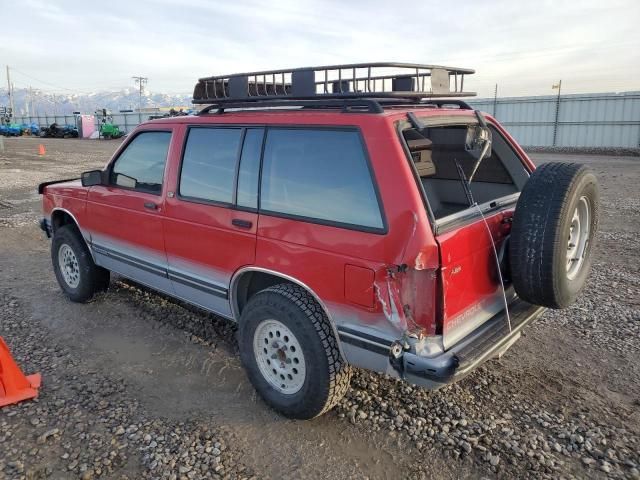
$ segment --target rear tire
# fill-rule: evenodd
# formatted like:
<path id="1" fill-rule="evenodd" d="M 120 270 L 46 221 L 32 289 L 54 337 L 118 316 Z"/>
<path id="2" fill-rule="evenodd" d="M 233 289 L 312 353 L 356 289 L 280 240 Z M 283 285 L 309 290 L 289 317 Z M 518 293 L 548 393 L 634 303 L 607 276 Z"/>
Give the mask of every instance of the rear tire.
<path id="1" fill-rule="evenodd" d="M 249 301 L 241 315 L 239 330 L 239 345 L 241 359 L 251 382 L 264 401 L 286 417 L 298 419 L 309 419 L 320 415 L 333 408 L 349 389 L 351 369 L 343 360 L 327 316 L 321 307 L 309 293 L 300 286 L 285 283 L 270 287 L 254 295 Z"/>
<path id="2" fill-rule="evenodd" d="M 571 163 L 548 163 L 540 166 L 532 173 L 519 198 L 514 215 L 509 248 L 510 272 L 514 287 L 518 295 L 527 302 L 551 308 L 565 308 L 574 302 L 585 284 L 590 270 L 594 241 L 598 223 L 598 210 L 599 194 L 597 181 L 593 173 L 583 165 Z"/>
<path id="3" fill-rule="evenodd" d="M 72 302 L 87 302 L 97 292 L 106 290 L 109 284 L 110 271 L 96 265 L 86 244 L 79 231 L 75 225 L 65 225 L 56 229 L 53 237 L 51 251 L 53 266 L 57 281 L 65 294 Z"/>

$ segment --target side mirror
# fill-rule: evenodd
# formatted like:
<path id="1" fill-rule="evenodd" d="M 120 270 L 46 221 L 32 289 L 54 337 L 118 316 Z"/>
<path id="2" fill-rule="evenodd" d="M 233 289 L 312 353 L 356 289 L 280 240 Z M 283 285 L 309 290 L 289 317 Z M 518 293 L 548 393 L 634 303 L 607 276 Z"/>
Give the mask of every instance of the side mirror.
<path id="1" fill-rule="evenodd" d="M 90 171 L 84 172 L 81 175 L 81 180 L 82 186 L 88 187 L 86 186 L 103 185 L 103 171 L 99 170 L 94 170 Z"/>

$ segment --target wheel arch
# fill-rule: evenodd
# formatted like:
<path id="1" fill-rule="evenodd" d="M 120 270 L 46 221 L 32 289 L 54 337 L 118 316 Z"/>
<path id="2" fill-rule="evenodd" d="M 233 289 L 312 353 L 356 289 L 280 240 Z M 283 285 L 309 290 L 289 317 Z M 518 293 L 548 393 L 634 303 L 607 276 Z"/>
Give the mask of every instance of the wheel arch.
<path id="1" fill-rule="evenodd" d="M 73 224 L 80 231 L 79 223 L 73 214 L 69 211 L 61 207 L 54 207 L 52 210 L 50 215 L 52 232 L 64 225 Z"/>
<path id="2" fill-rule="evenodd" d="M 50 217 L 52 236 L 57 229 L 65 225 L 74 225 L 80 234 L 80 236 L 87 246 L 92 257 L 95 260 L 94 254 L 90 243 L 85 236 L 76 217 L 67 209 L 60 207 L 54 207 L 51 212 Z"/>
<path id="3" fill-rule="evenodd" d="M 296 278 L 289 275 L 262 267 L 255 267 L 251 266 L 242 268 L 235 272 L 230 282 L 229 299 L 232 314 L 235 321 L 239 322 L 242 310 L 248 301 L 252 296 L 265 288 L 281 283 L 289 283 L 300 286 L 310 294 L 320 306 L 327 317 L 338 346 L 342 358 L 346 361 L 337 329 L 336 324 L 329 311 L 326 305 L 316 293 L 308 285 Z"/>

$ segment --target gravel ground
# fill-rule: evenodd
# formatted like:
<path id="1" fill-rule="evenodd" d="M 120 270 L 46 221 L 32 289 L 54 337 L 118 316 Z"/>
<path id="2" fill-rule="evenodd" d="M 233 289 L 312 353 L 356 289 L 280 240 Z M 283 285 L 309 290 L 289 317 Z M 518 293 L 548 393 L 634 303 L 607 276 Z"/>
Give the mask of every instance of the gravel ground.
<path id="1" fill-rule="evenodd" d="M 640 148 L 618 147 L 620 148 L 604 147 L 554 147 L 548 146 L 546 147 L 522 147 L 529 153 L 541 153 L 564 154 L 587 155 L 621 156 L 640 156 Z"/>
<path id="2" fill-rule="evenodd" d="M 32 186 L 45 179 L 64 178 L 102 164 L 118 143 L 69 140 L 48 140 L 46 158 L 37 157 L 37 140 L 11 139 L 0 161 L 0 331 L 25 371 L 44 374 L 40 399 L 0 410 L 0 478 L 419 478 L 640 478 L 640 261 L 640 200 L 637 187 L 640 171 L 638 158 L 533 154 L 534 161 L 583 161 L 592 167 L 602 183 L 602 217 L 595 262 L 589 285 L 579 301 L 568 310 L 547 312 L 500 361 L 491 361 L 458 384 L 431 393 L 373 373 L 356 370 L 350 392 L 333 412 L 307 423 L 281 419 L 257 399 L 238 362 L 233 324 L 147 290 L 125 280 L 114 277 L 110 290 L 87 305 L 74 305 L 64 300 L 52 276 L 47 243 L 34 225 L 39 216 L 39 203 Z"/>
<path id="3" fill-rule="evenodd" d="M 1 334 L 12 343 L 14 356 L 27 372 L 39 370 L 43 376 L 45 386 L 38 400 L 6 408 L 0 418 L 0 443 L 3 447 L 0 459 L 0 478 L 80 478 L 85 480 L 99 477 L 114 478 L 255 478 L 233 455 L 227 446 L 220 431 L 192 421 L 178 422 L 146 417 L 137 400 L 129 394 L 126 379 L 93 369 L 62 344 L 51 345 L 46 330 L 35 327 L 16 298 L 0 293 Z M 131 457 L 135 457 L 143 469 L 131 468 Z"/>

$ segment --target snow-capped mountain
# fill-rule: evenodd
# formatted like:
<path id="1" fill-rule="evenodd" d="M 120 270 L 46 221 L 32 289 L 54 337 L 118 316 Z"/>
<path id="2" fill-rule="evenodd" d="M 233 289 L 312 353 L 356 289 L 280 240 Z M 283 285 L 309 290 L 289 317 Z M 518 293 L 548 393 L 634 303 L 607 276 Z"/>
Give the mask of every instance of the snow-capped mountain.
<path id="1" fill-rule="evenodd" d="M 105 108 L 113 112 L 129 109 L 137 109 L 140 102 L 138 89 L 125 89 L 115 92 L 102 92 L 87 94 L 75 94 L 71 93 L 55 94 L 35 89 L 31 90 L 22 88 L 14 88 L 14 95 L 15 115 L 35 114 L 51 114 L 55 112 L 59 114 L 70 114 L 75 111 L 83 113 L 93 113 L 99 109 Z M 159 107 L 187 107 L 191 105 L 191 95 L 173 95 L 146 91 L 142 98 L 142 108 Z M 0 106 L 9 106 L 8 92 L 6 88 L 0 90 Z"/>

